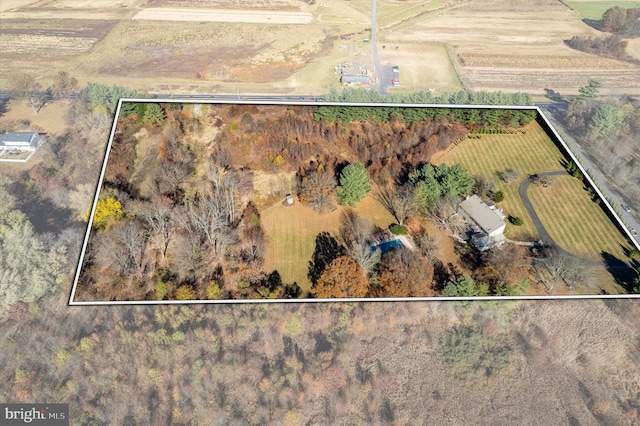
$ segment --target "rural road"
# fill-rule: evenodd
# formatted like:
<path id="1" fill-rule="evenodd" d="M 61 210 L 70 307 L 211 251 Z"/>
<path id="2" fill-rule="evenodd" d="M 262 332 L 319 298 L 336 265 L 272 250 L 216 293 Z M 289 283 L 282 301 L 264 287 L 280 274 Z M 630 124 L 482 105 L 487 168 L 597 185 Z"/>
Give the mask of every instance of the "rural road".
<path id="1" fill-rule="evenodd" d="M 640 233 L 640 222 L 633 214 L 622 210 L 620 206 L 624 201 L 623 196 L 615 189 L 610 186 L 605 176 L 600 170 L 583 151 L 581 147 L 574 138 L 568 135 L 561 123 L 554 117 L 553 112 L 566 107 L 566 103 L 552 102 L 536 103 L 541 110 L 546 118 L 558 132 L 562 131 L 562 138 L 579 159 L 582 166 L 591 172 L 590 176 L 597 184 L 600 190 L 608 200 L 612 200 L 613 205 L 616 209 L 618 216 L 622 218 L 626 225 L 625 233 L 637 248 L 640 249 L 640 236 L 634 236 L 628 231 L 632 228 Z"/>

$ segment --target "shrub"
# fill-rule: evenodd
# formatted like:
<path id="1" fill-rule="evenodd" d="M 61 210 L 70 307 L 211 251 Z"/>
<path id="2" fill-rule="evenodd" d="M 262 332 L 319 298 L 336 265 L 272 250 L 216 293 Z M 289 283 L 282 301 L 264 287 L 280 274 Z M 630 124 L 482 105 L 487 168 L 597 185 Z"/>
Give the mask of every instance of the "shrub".
<path id="1" fill-rule="evenodd" d="M 407 235 L 408 231 L 406 226 L 404 226 L 397 224 L 392 224 L 390 227 L 390 232 L 395 235 Z"/>
<path id="2" fill-rule="evenodd" d="M 207 288 L 207 295 L 208 299 L 217 299 L 220 293 L 220 288 L 217 282 L 213 280 L 209 283 L 209 284 Z"/>
<path id="3" fill-rule="evenodd" d="M 176 294 L 176 300 L 195 300 L 196 296 L 193 290 L 187 285 L 182 285 L 177 289 Z"/>
<path id="4" fill-rule="evenodd" d="M 156 292 L 156 298 L 157 300 L 161 300 L 165 299 L 165 298 L 168 293 L 168 286 L 166 282 L 160 281 L 156 284 L 155 294 Z"/>
<path id="5" fill-rule="evenodd" d="M 504 194 L 502 191 L 498 191 L 493 194 L 492 201 L 496 202 L 496 203 L 500 202 L 504 200 Z"/>
<path id="6" fill-rule="evenodd" d="M 509 222 L 516 226 L 522 226 L 523 224 L 523 219 L 517 216 L 509 216 L 509 219 L 508 217 Z"/>

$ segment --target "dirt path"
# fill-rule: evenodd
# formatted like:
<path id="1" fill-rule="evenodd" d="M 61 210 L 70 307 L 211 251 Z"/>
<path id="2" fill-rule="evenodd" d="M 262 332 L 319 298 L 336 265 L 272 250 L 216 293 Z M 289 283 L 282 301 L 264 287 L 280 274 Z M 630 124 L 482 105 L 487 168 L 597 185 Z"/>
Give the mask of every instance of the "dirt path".
<path id="1" fill-rule="evenodd" d="M 132 19 L 143 20 L 188 21 L 203 22 L 257 23 L 262 24 L 308 24 L 312 22 L 312 14 L 307 12 L 277 11 L 239 10 L 207 9 L 202 9 L 162 8 L 147 8 L 136 14 Z"/>

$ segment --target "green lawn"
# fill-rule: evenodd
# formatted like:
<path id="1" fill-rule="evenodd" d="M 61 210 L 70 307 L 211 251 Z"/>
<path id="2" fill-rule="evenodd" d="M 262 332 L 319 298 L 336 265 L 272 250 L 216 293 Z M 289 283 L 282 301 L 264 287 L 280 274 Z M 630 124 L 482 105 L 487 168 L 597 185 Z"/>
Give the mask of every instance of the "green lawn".
<path id="1" fill-rule="evenodd" d="M 618 6 L 624 8 L 640 8 L 640 2 L 634 1 L 622 1 L 618 2 L 614 1 L 568 1 L 570 2 L 565 2 L 568 6 L 577 12 L 583 18 L 593 20 L 600 20 L 605 11 L 615 6 Z"/>
<path id="2" fill-rule="evenodd" d="M 553 239 L 566 250 L 577 255 L 601 261 L 601 252 L 607 252 L 621 259 L 626 258 L 623 248 L 631 249 L 630 244 L 614 225 L 609 218 L 596 203 L 592 202 L 581 181 L 568 176 L 553 176 L 554 183 L 546 188 L 536 185 L 531 185 L 528 190 L 529 197 L 543 224 Z"/>
<path id="3" fill-rule="evenodd" d="M 562 170 L 561 162 L 564 158 L 561 152 L 544 131 L 537 123 L 533 122 L 525 130 L 526 134 L 502 135 L 482 135 L 481 139 L 467 139 L 443 155 L 437 158 L 436 163 L 462 163 L 472 175 L 480 175 L 495 179 L 498 190 L 502 190 L 505 196 L 504 201 L 498 204 L 504 209 L 504 214 L 521 217 L 524 221 L 523 225 L 518 227 L 508 224 L 505 233 L 508 238 L 516 240 L 531 241 L 538 240 L 539 236 L 517 192 L 520 183 L 527 175 L 549 171 Z M 498 173 L 510 168 L 521 171 L 519 178 L 513 182 L 506 184 L 498 178 Z"/>
<path id="4" fill-rule="evenodd" d="M 277 269 L 285 283 L 297 282 L 303 291 L 309 290 L 311 285 L 307 277 L 308 269 L 308 264 L 315 248 L 315 238 L 321 232 L 326 231 L 337 237 L 340 215 L 344 208 L 338 207 L 335 211 L 321 214 L 301 204 L 297 202 L 291 206 L 286 206 L 279 202 L 267 208 L 261 212 L 261 221 L 267 237 L 267 246 L 264 269 L 268 272 Z M 387 228 L 395 219 L 370 195 L 359 204 L 355 210 L 360 216 L 383 228 Z"/>

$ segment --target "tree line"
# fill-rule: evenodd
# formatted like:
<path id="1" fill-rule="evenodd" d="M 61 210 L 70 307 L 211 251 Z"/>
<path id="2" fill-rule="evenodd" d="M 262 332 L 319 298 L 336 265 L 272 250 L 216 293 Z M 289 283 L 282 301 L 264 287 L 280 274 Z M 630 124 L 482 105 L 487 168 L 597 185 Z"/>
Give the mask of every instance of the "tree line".
<path id="1" fill-rule="evenodd" d="M 498 126 L 520 127 L 529 123 L 536 118 L 536 110 L 500 109 L 450 108 L 408 108 L 379 106 L 375 107 L 359 106 L 355 107 L 338 105 L 334 106 L 319 106 L 313 115 L 316 120 L 324 120 L 332 122 L 338 119 L 345 123 L 356 121 L 385 122 L 401 120 L 409 124 L 420 121 L 445 119 L 465 125 Z M 464 90 L 436 97 L 427 91 L 404 94 L 397 94 L 382 96 L 376 92 L 360 88 L 346 88 L 341 90 L 334 89 L 322 97 L 322 101 L 333 102 L 374 103 L 408 103 L 453 104 L 506 105 L 516 105 L 521 106 L 534 105 L 531 96 L 523 93 L 507 94 L 500 92 L 476 92 Z"/>
<path id="2" fill-rule="evenodd" d="M 615 6 L 605 11 L 600 22 L 600 29 L 603 31 L 621 35 L 628 37 L 636 37 L 640 35 L 640 8 L 626 8 Z"/>

